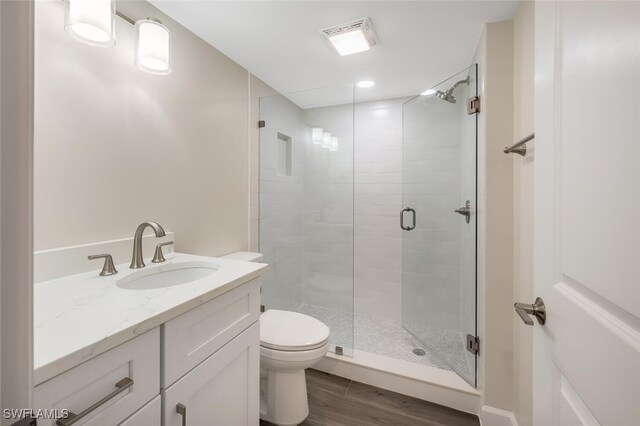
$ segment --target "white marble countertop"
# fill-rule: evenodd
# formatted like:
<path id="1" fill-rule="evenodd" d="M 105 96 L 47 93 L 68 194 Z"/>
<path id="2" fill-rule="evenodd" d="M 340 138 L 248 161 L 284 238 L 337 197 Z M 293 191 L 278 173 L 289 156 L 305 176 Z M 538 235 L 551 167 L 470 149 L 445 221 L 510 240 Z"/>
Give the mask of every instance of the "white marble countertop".
<path id="1" fill-rule="evenodd" d="M 216 264 L 218 269 L 209 276 L 184 284 L 164 288 L 141 290 L 122 289 L 116 285 L 118 281 L 140 270 L 129 269 L 129 263 L 116 265 L 119 274 L 102 278 L 94 271 L 35 284 L 34 302 L 34 382 L 39 384 L 69 369 L 170 320 L 260 275 L 267 266 L 263 264 L 175 253 L 163 264 L 154 264 L 145 258 L 145 271 L 183 262 L 204 261 Z"/>

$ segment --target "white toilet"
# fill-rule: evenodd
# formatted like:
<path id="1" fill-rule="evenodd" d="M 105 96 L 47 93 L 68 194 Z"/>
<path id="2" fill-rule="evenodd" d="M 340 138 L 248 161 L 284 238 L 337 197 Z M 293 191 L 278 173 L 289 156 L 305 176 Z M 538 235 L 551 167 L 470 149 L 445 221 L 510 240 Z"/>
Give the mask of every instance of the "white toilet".
<path id="1" fill-rule="evenodd" d="M 300 424 L 309 414 L 305 374 L 305 370 L 320 361 L 328 351 L 330 330 L 324 323 L 310 316 L 294 312 L 269 309 L 261 315 L 260 322 L 261 355 L 260 402 L 260 418 L 274 424 L 284 426 Z M 262 260 L 262 255 L 258 253 L 238 252 L 224 258 L 258 262 Z"/>

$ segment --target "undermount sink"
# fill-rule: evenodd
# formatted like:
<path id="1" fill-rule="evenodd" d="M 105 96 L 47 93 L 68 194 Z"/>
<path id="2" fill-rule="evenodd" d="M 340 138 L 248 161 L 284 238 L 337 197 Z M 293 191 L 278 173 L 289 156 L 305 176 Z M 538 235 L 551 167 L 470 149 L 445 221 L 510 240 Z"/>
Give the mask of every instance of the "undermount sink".
<path id="1" fill-rule="evenodd" d="M 157 266 L 154 265 L 148 266 L 118 280 L 116 285 L 121 288 L 129 290 L 144 290 L 164 288 L 181 285 L 202 279 L 211 275 L 217 271 L 218 265 L 208 262 L 182 262 Z"/>

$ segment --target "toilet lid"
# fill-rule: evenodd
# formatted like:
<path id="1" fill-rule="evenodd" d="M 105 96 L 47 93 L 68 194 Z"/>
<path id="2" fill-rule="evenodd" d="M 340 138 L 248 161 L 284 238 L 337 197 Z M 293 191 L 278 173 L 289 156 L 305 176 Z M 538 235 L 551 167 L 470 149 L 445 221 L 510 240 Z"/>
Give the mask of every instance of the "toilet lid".
<path id="1" fill-rule="evenodd" d="M 260 322 L 260 331 L 261 345 L 268 348 L 285 351 L 298 351 L 309 350 L 321 347 L 327 342 L 330 332 L 329 328 L 322 322 L 310 316 L 294 312 L 277 310 L 272 309 L 265 312 L 261 315 Z"/>

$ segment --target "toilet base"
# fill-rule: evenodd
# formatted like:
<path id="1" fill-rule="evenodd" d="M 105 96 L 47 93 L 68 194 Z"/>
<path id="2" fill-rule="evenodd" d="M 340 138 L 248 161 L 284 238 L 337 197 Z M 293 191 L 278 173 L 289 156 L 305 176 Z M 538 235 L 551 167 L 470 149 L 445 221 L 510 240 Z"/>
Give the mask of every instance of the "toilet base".
<path id="1" fill-rule="evenodd" d="M 290 426 L 297 425 L 304 421 L 309 413 L 305 372 L 304 369 L 284 371 L 279 371 L 263 368 L 261 368 L 260 387 L 260 418 L 271 423 L 281 426 Z"/>

